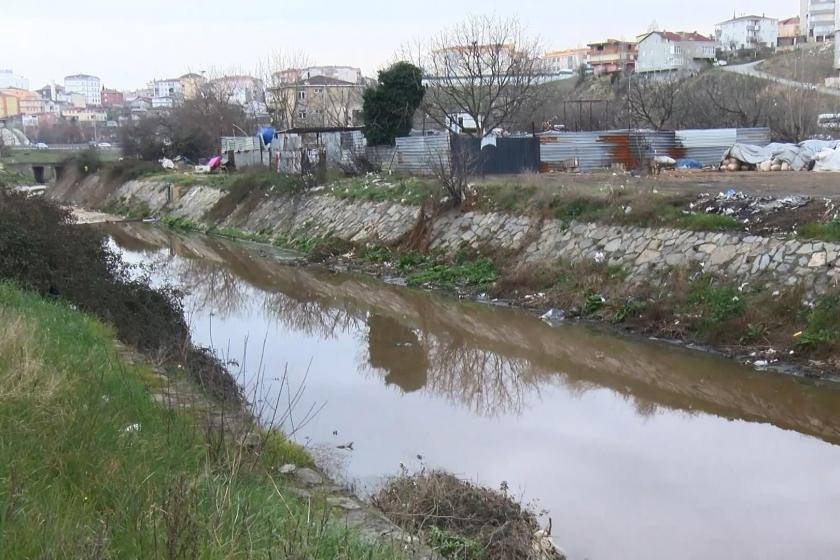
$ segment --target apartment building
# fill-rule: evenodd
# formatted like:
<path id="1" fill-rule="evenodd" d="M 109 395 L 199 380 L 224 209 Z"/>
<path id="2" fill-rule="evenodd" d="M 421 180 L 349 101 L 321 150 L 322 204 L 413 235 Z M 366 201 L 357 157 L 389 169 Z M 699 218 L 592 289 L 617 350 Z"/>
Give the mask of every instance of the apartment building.
<path id="1" fill-rule="evenodd" d="M 607 41 L 588 44 L 588 61 L 595 75 L 609 72 L 626 71 L 632 71 L 635 69 L 637 57 L 637 43 L 613 39 L 608 39 Z"/>
<path id="2" fill-rule="evenodd" d="M 779 29 L 778 20 L 762 16 L 747 15 L 738 17 L 719 23 L 715 27 L 715 36 L 719 48 L 725 51 L 735 51 L 745 49 L 774 48 L 777 44 Z"/>
<path id="3" fill-rule="evenodd" d="M 546 72 L 557 74 L 565 72 L 577 72 L 581 66 L 587 64 L 590 50 L 587 48 L 573 48 L 546 52 L 543 57 Z"/>
<path id="4" fill-rule="evenodd" d="M 636 63 L 636 72 L 641 73 L 661 73 L 682 72 L 693 73 L 712 63 L 715 59 L 716 53 L 716 39 L 694 32 L 683 32 L 653 31 L 640 37 L 638 44 L 638 57 Z"/>
<path id="5" fill-rule="evenodd" d="M 802 35 L 810 42 L 820 42 L 832 39 L 836 30 L 840 28 L 840 10 L 838 10 L 838 1 L 832 0 L 800 0 L 800 23 Z"/>
<path id="6" fill-rule="evenodd" d="M 67 93 L 78 93 L 84 95 L 86 104 L 92 106 L 101 106 L 101 82 L 99 78 L 95 76 L 83 74 L 78 74 L 64 77 L 64 88 Z"/>

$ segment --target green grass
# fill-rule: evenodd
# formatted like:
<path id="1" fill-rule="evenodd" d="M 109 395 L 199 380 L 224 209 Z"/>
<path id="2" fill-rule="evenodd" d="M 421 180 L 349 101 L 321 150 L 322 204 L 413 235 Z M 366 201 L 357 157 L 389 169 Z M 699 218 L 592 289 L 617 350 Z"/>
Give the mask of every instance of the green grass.
<path id="1" fill-rule="evenodd" d="M 416 266 L 417 270 L 407 275 L 406 282 L 411 286 L 433 285 L 444 288 L 453 288 L 458 286 L 484 288 L 497 279 L 498 275 L 492 260 L 486 257 L 471 259 L 458 255 L 454 261 L 428 260 Z"/>
<path id="2" fill-rule="evenodd" d="M 840 220 L 835 219 L 827 222 L 808 222 L 800 227 L 798 233 L 799 237 L 805 239 L 815 239 L 824 241 L 835 242 L 840 241 Z"/>
<path id="3" fill-rule="evenodd" d="M 420 205 L 436 195 L 442 194 L 442 187 L 435 181 L 429 178 L 411 177 L 392 177 L 385 175 L 366 175 L 366 176 L 338 179 L 331 183 L 324 192 L 342 199 L 397 202 L 408 205 Z"/>
<path id="4" fill-rule="evenodd" d="M 282 480 L 233 445 L 211 452 L 207 436 L 184 414 L 157 406 L 143 384 L 152 376 L 147 367 L 122 362 L 112 345 L 113 332 L 98 321 L 59 302 L 49 301 L 0 283 L 0 441 L 0 547 L 4 559 L 47 558 L 246 558 L 383 559 L 396 557 L 391 551 L 364 544 L 356 535 L 329 523 L 327 509 L 307 506 L 284 493 Z M 274 465 L 309 460 L 301 449 L 274 433 L 263 459 Z"/>
<path id="5" fill-rule="evenodd" d="M 800 339 L 800 345 L 812 347 L 835 347 L 840 340 L 840 295 L 833 294 L 820 300 L 806 314 L 807 324 Z"/>
<path id="6" fill-rule="evenodd" d="M 679 228 L 699 231 L 731 231 L 743 229 L 743 225 L 736 219 L 730 216 L 719 214 L 695 213 L 681 216 L 674 222 Z"/>
<path id="7" fill-rule="evenodd" d="M 536 216 L 563 221 L 595 222 L 643 227 L 669 227 L 702 231 L 725 231 L 743 229 L 743 225 L 730 216 L 699 213 L 687 213 L 688 206 L 693 197 L 680 194 L 659 194 L 643 188 L 615 188 L 611 186 L 589 190 L 530 184 L 510 181 L 496 181 L 480 185 L 475 203 L 476 209 L 486 212 L 500 212 Z"/>
<path id="8" fill-rule="evenodd" d="M 24 164 L 37 164 L 52 165 L 61 163 L 69 157 L 92 150 L 61 150 L 49 149 L 39 150 L 32 148 L 16 148 L 9 150 L 7 157 L 3 157 L 0 161 L 11 164 L 17 163 Z M 94 150 L 100 160 L 105 161 L 118 161 L 120 154 L 119 150 Z"/>

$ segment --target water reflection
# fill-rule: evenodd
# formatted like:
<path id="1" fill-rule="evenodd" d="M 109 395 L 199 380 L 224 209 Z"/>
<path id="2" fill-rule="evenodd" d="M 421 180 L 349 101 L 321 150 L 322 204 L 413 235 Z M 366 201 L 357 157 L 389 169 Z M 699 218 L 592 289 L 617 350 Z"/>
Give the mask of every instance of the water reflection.
<path id="1" fill-rule="evenodd" d="M 136 224 L 109 230 L 128 258 L 151 264 L 156 275 L 188 289 L 196 339 L 236 356 L 248 336 L 266 340 L 265 359 L 270 375 L 287 367 L 293 377 L 309 368 L 307 398 L 328 404 L 300 436 L 328 451 L 350 479 L 368 488 L 403 462 L 415 467 L 420 453 L 428 466 L 441 467 L 494 486 L 505 480 L 526 497 L 551 510 L 557 535 L 572 558 L 837 558 L 840 542 L 835 520 L 840 516 L 840 447 L 825 442 L 840 442 L 840 393 L 784 376 L 752 371 L 713 356 L 572 327 L 551 328 L 529 314 L 424 294 L 354 276 L 290 266 L 272 251 L 200 237 L 179 236 Z M 353 453 L 336 448 L 349 441 L 356 441 Z"/>
<path id="2" fill-rule="evenodd" d="M 793 380 L 785 376 L 755 372 L 709 355 L 625 339 L 575 327 L 550 327 L 530 315 L 483 305 L 431 297 L 396 286 L 374 283 L 364 278 L 290 266 L 266 249 L 242 246 L 217 239 L 176 235 L 137 224 L 107 226 L 107 232 L 122 246 L 141 247 L 158 272 L 190 292 L 195 313 L 211 311 L 218 316 L 228 316 L 246 305 L 260 307 L 267 318 L 293 330 L 328 340 L 347 333 L 365 338 L 356 364 L 361 374 L 381 376 L 384 382 L 406 393 L 424 390 L 486 417 L 522 414 L 529 403 L 539 399 L 543 387 L 561 384 L 568 393 L 579 395 L 593 389 L 607 387 L 631 401 L 639 415 L 648 416 L 663 408 L 705 412 L 730 418 L 771 423 L 836 442 L 840 439 L 840 392 Z"/>

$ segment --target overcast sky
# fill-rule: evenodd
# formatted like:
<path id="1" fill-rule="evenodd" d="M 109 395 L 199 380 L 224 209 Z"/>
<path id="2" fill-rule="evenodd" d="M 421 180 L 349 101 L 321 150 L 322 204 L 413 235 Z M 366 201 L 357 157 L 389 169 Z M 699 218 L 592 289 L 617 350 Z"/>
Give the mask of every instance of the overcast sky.
<path id="1" fill-rule="evenodd" d="M 0 0 L 0 68 L 9 68 L 30 79 L 30 86 L 35 89 L 53 79 L 60 83 L 67 74 L 84 73 L 98 75 L 107 87 L 139 88 L 152 78 L 174 77 L 187 71 L 240 68 L 247 72 L 273 52 L 304 51 L 315 63 L 358 66 L 371 77 L 403 44 L 477 13 L 504 17 L 517 16 L 530 33 L 539 37 L 547 50 L 577 46 L 608 37 L 633 38 L 656 21 L 661 29 L 712 32 L 715 23 L 738 13 L 762 13 L 778 18 L 797 15 L 799 0 L 704 0 L 701 4 L 670 0 L 578 0 L 424 0 L 417 2 L 401 0 L 310 1 L 302 0 L 144 0 L 136 3 L 107 0 L 40 0 L 36 2 Z"/>

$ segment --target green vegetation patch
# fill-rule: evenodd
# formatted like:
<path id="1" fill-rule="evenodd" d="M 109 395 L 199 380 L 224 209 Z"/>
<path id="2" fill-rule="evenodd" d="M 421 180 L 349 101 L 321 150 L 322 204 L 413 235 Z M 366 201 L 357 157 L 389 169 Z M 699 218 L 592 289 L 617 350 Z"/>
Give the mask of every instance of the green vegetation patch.
<path id="1" fill-rule="evenodd" d="M 341 199 L 396 202 L 408 205 L 420 205 L 432 198 L 442 193 L 442 186 L 433 179 L 410 176 L 406 177 L 392 176 L 377 174 L 369 174 L 363 176 L 338 179 L 331 183 L 324 192 L 331 194 Z"/>
<path id="2" fill-rule="evenodd" d="M 805 239 L 814 239 L 832 242 L 840 242 L 840 220 L 837 219 L 824 222 L 809 222 L 801 226 L 798 233 L 799 237 Z"/>
<path id="3" fill-rule="evenodd" d="M 307 454 L 275 432 L 267 439 L 260 459 L 231 444 L 210 443 L 210 436 L 185 413 L 162 408 L 153 401 L 143 381 L 155 376 L 147 367 L 123 362 L 112 345 L 113 331 L 93 318 L 59 302 L 48 301 L 7 284 L 0 284 L 0 477 L 0 546 L 6 559 L 51 557 L 57 551 L 69 558 L 254 558 L 377 559 L 394 558 L 396 553 L 364 544 L 356 535 L 331 524 L 325 507 L 304 505 L 283 491 L 283 482 L 264 467 L 287 463 L 310 464 Z"/>
<path id="4" fill-rule="evenodd" d="M 528 183 L 536 180 L 526 176 L 521 182 L 496 180 L 480 185 L 474 203 L 478 210 L 488 212 L 501 212 L 542 217 L 563 221 L 596 222 L 643 227 L 670 227 L 703 231 L 723 231 L 743 229 L 743 225 L 730 216 L 690 212 L 686 210 L 694 197 L 683 194 L 663 194 L 639 187 L 617 188 L 613 186 L 587 190 Z"/>
<path id="5" fill-rule="evenodd" d="M 413 286 L 432 285 L 447 288 L 453 288 L 458 286 L 484 288 L 496 280 L 498 276 L 494 263 L 489 257 L 482 257 L 470 258 L 464 254 L 459 254 L 451 261 L 432 259 L 421 261 L 413 266 L 415 270 L 409 274 L 406 279 L 408 285 Z"/>

